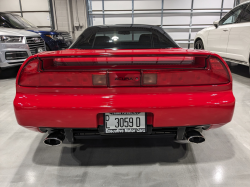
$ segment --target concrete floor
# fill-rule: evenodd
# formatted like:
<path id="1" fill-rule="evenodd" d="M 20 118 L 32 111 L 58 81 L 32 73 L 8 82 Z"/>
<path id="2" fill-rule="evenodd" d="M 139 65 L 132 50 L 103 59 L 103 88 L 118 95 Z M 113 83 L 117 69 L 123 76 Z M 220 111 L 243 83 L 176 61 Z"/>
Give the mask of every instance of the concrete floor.
<path id="1" fill-rule="evenodd" d="M 113 139 L 104 141 L 98 140 L 86 140 L 83 144 L 71 145 L 67 143 L 57 147 L 53 147 L 45 146 L 42 142 L 46 135 L 26 130 L 18 125 L 15 118 L 12 104 L 15 94 L 15 78 L 0 79 L 0 187 L 11 186 L 20 186 L 24 187 L 29 186 L 61 186 L 105 186 L 109 187 L 122 186 L 158 186 L 169 186 L 173 187 L 178 186 L 225 186 L 229 187 L 242 186 L 250 186 L 250 80 L 247 67 L 242 66 L 232 67 L 234 83 L 234 92 L 236 99 L 236 108 L 232 122 L 221 128 L 205 132 L 206 142 L 202 144 L 196 144 L 180 145 L 166 139 L 121 139 L 117 140 Z"/>

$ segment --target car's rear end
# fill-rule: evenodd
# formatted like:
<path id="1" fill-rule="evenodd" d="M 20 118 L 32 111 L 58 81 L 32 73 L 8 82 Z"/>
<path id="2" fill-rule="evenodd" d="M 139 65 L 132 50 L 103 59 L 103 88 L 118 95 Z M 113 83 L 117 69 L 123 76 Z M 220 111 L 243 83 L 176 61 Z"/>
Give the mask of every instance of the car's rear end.
<path id="1" fill-rule="evenodd" d="M 174 135 L 177 140 L 189 139 L 198 143 L 204 141 L 200 131 L 219 127 L 231 121 L 234 109 L 235 99 L 232 92 L 232 77 L 226 63 L 218 55 L 203 51 L 177 49 L 130 49 L 80 50 L 72 49 L 56 52 L 44 52 L 30 58 L 23 64 L 17 78 L 17 91 L 14 103 L 16 118 L 20 125 L 37 131 L 50 133 L 47 143 L 52 145 L 59 144 L 58 139 L 62 141 L 65 136 L 71 141 L 90 136 L 109 136 L 114 135 L 118 136 L 139 135 L 151 136 L 156 135 Z"/>

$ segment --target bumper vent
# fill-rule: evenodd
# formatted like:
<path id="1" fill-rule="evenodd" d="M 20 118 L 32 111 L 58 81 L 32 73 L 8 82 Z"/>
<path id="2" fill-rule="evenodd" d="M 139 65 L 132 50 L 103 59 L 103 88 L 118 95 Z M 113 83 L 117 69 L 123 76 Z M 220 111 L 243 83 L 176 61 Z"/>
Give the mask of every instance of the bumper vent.
<path id="1" fill-rule="evenodd" d="M 6 60 L 16 60 L 25 59 L 29 56 L 28 55 L 26 51 L 12 51 L 10 52 L 6 52 L 5 55 Z"/>
<path id="2" fill-rule="evenodd" d="M 26 39 L 27 43 L 29 46 L 30 50 L 32 54 L 33 55 L 39 52 L 38 49 L 41 48 L 42 48 L 44 52 L 46 49 L 45 50 L 45 45 L 44 40 L 40 37 L 27 37 Z"/>

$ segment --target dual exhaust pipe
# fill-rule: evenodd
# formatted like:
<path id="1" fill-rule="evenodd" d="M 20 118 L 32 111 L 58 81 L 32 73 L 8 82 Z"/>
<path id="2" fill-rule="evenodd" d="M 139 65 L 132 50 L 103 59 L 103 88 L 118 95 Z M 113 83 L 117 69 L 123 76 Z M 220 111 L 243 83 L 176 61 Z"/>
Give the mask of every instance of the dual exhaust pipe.
<path id="1" fill-rule="evenodd" d="M 64 133 L 59 131 L 56 131 L 51 133 L 44 139 L 44 143 L 47 145 L 51 146 L 55 146 L 59 145 L 64 141 L 65 137 Z M 201 143 L 205 141 L 205 139 L 203 135 L 198 131 L 193 129 L 194 130 L 189 130 L 185 132 L 185 138 L 188 142 L 195 143 Z"/>
<path id="2" fill-rule="evenodd" d="M 190 131 L 186 131 L 185 136 L 185 137 L 188 142 L 195 143 L 201 143 L 205 141 L 205 138 L 199 131 L 195 130 L 188 130 Z"/>
<path id="3" fill-rule="evenodd" d="M 47 145 L 51 146 L 55 146 L 59 145 L 64 141 L 65 137 L 65 136 L 62 132 L 56 131 L 51 133 L 44 139 L 44 143 Z"/>

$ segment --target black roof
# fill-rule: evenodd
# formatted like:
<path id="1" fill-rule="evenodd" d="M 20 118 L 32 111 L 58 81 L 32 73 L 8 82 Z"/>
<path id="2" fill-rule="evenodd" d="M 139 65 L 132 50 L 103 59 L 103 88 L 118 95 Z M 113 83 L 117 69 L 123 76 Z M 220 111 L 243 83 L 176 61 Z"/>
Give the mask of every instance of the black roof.
<path id="1" fill-rule="evenodd" d="M 99 29 L 107 29 L 111 28 L 109 29 L 116 28 L 140 28 L 151 29 L 158 30 L 160 32 L 165 34 L 166 32 L 159 26 L 155 25 L 139 24 L 116 24 L 112 25 L 97 25 L 88 27 L 86 30 Z"/>
<path id="2" fill-rule="evenodd" d="M 159 26 L 154 25 L 140 24 L 115 24 L 113 25 L 100 25 L 90 26 L 92 27 L 107 28 L 124 27 L 137 27 L 152 28 L 159 28 Z"/>
<path id="3" fill-rule="evenodd" d="M 102 29 L 103 27 L 103 29 L 108 28 L 106 29 L 111 28 L 125 28 L 123 27 L 128 28 L 139 28 L 154 29 L 162 32 L 164 30 L 159 26 L 155 25 L 139 24 L 116 24 L 112 25 L 98 25 L 87 27 L 91 29 L 92 28 L 98 28 Z"/>

